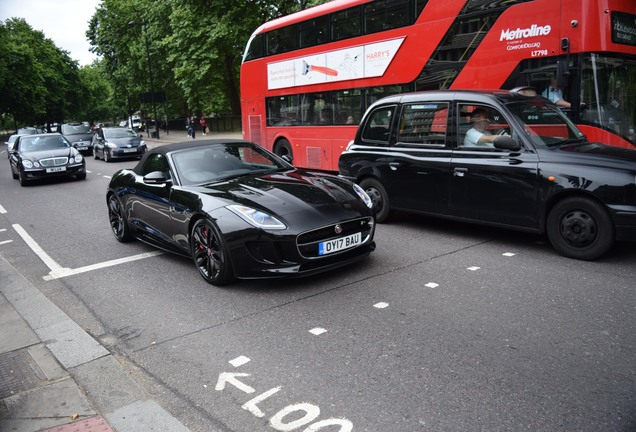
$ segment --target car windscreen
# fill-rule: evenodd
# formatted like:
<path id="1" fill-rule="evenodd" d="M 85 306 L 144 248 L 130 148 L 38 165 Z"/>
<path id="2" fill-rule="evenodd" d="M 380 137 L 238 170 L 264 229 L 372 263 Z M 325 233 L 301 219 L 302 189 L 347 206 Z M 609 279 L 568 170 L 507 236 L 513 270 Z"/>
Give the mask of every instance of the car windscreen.
<path id="1" fill-rule="evenodd" d="M 22 137 L 20 141 L 20 152 L 31 152 L 64 148 L 70 147 L 70 144 L 61 136 L 47 136 L 43 137 Z"/>
<path id="2" fill-rule="evenodd" d="M 86 134 L 91 132 L 91 130 L 90 126 L 82 124 L 78 125 L 74 125 L 64 124 L 66 125 L 62 125 L 62 133 L 63 135 Z"/>
<path id="3" fill-rule="evenodd" d="M 583 141 L 585 136 L 567 117 L 556 105 L 538 99 L 534 99 L 529 101 L 518 101 L 507 103 L 506 106 L 515 117 L 520 121 L 527 136 L 538 146 L 552 146 L 575 141 Z"/>
<path id="4" fill-rule="evenodd" d="M 182 185 L 206 184 L 224 180 L 234 177 L 249 174 L 265 174 L 292 167 L 275 156 L 261 148 L 245 143 L 238 144 L 218 144 L 187 149 L 173 153 L 172 160 Z"/>
<path id="5" fill-rule="evenodd" d="M 128 129 L 103 129 L 104 138 L 108 139 L 125 138 L 134 138 L 139 135 L 132 130 Z"/>

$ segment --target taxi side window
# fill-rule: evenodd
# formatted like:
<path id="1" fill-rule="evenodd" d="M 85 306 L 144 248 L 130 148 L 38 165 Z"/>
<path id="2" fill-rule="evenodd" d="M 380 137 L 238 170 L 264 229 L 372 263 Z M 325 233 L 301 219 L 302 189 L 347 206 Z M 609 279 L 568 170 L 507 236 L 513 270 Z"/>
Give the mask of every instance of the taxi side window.
<path id="1" fill-rule="evenodd" d="M 458 121 L 458 135 L 459 139 L 458 146 L 472 150 L 483 150 L 494 149 L 494 145 L 491 140 L 500 135 L 509 135 L 511 131 L 510 126 L 501 112 L 495 108 L 490 106 L 471 104 L 459 104 L 458 109 L 459 118 Z"/>
<path id="2" fill-rule="evenodd" d="M 391 106 L 385 106 L 377 109 L 369 115 L 361 135 L 362 140 L 368 142 L 384 144 L 389 144 L 390 129 L 396 106 Z"/>
<path id="3" fill-rule="evenodd" d="M 444 147 L 446 144 L 446 139 L 448 116 L 448 103 L 442 102 L 434 102 L 430 103 L 420 103 L 403 105 L 399 126 L 398 142 L 435 147 Z"/>

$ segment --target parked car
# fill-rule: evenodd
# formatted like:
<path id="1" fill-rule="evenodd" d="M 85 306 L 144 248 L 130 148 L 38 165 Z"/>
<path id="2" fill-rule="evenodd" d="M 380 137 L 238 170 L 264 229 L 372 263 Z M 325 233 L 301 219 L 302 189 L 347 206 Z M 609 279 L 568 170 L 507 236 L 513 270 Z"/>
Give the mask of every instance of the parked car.
<path id="1" fill-rule="evenodd" d="M 123 242 L 135 238 L 165 250 L 192 258 L 201 276 L 209 283 L 216 285 L 228 284 L 235 278 L 274 278 L 309 275 L 343 266 L 368 256 L 375 248 L 373 219 L 370 199 L 358 185 L 334 175 L 325 175 L 298 170 L 282 159 L 259 146 L 243 140 L 201 140 L 158 146 L 148 151 L 134 169 L 122 169 L 111 178 L 106 198 L 111 229 L 116 239 Z"/>
<path id="2" fill-rule="evenodd" d="M 608 252 L 617 240 L 636 240 L 636 151 L 590 142 L 554 104 L 527 88 L 514 91 L 434 91 L 391 96 L 376 102 L 367 110 L 354 139 L 339 158 L 339 172 L 342 177 L 357 182 L 373 199 L 378 223 L 386 221 L 394 209 L 539 233 L 545 233 L 556 250 L 564 256 L 585 260 L 593 260 Z M 485 136 L 477 145 L 470 141 L 476 129 L 483 128 Z"/>
<path id="3" fill-rule="evenodd" d="M 68 139 L 75 148 L 83 154 L 90 155 L 92 154 L 93 150 L 92 144 L 93 132 L 89 124 L 82 123 L 67 123 L 60 126 L 60 133 Z"/>
<path id="4" fill-rule="evenodd" d="M 106 163 L 117 158 L 131 158 L 135 157 L 140 158 L 146 152 L 147 147 L 140 134 L 131 129 L 119 127 L 104 127 L 97 130 L 92 139 L 93 154 L 95 159 L 102 158 Z"/>
<path id="5" fill-rule="evenodd" d="M 80 180 L 86 178 L 85 160 L 78 150 L 71 146 L 67 139 L 56 133 L 19 136 L 9 154 L 9 162 L 13 179 L 19 179 L 22 187 L 33 180 L 48 178 L 72 176 Z"/>

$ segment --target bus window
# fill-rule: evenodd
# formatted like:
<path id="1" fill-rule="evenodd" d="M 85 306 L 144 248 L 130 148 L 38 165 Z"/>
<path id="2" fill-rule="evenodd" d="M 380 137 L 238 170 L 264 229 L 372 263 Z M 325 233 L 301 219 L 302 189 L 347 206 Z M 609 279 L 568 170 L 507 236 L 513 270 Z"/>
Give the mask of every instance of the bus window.
<path id="1" fill-rule="evenodd" d="M 328 16 L 321 17 L 305 21 L 299 24 L 299 30 L 300 48 L 314 46 L 328 42 L 329 32 L 329 21 Z"/>
<path id="2" fill-rule="evenodd" d="M 365 19 L 365 34 L 369 34 L 405 26 L 410 23 L 410 10 L 411 0 L 385 0 L 372 2 L 365 5 L 365 11 L 364 15 Z"/>
<path id="3" fill-rule="evenodd" d="M 362 94 L 360 89 L 351 89 L 349 90 L 340 90 L 332 92 L 332 96 L 335 114 L 334 119 L 334 124 L 344 125 L 345 124 L 358 124 L 362 115 Z"/>
<path id="4" fill-rule="evenodd" d="M 361 7 L 358 6 L 331 14 L 331 18 L 332 40 L 335 41 L 360 36 L 362 33 L 362 26 L 361 22 L 362 18 Z"/>

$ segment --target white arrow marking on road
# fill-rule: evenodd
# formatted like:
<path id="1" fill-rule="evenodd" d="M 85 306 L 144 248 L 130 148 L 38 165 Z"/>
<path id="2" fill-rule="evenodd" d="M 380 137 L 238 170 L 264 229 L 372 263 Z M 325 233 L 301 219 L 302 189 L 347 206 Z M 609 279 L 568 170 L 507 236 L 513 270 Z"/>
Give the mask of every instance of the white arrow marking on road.
<path id="1" fill-rule="evenodd" d="M 249 394 L 255 392 L 253 388 L 239 381 L 236 377 L 243 377 L 250 376 L 250 374 L 244 373 L 233 373 L 221 372 L 219 376 L 217 383 L 214 390 L 220 391 L 225 390 L 226 384 L 230 384 L 242 391 Z"/>

